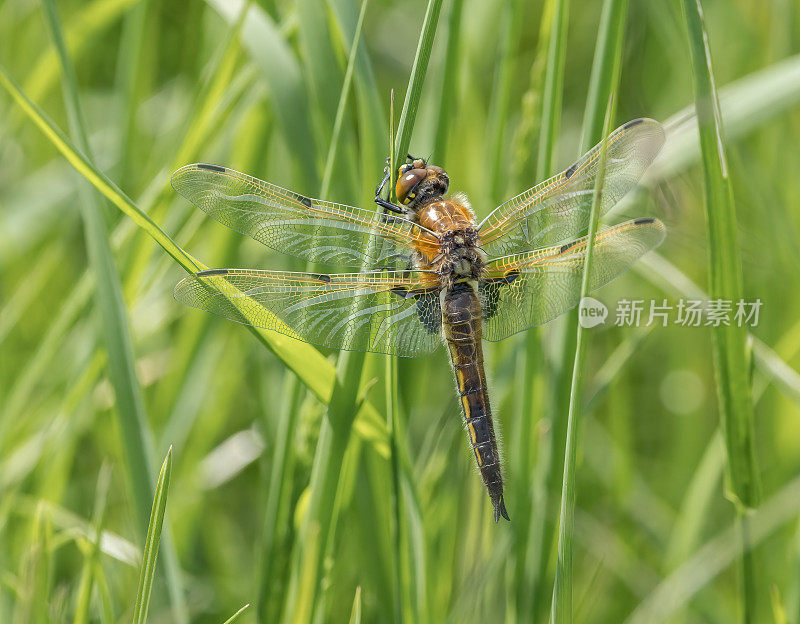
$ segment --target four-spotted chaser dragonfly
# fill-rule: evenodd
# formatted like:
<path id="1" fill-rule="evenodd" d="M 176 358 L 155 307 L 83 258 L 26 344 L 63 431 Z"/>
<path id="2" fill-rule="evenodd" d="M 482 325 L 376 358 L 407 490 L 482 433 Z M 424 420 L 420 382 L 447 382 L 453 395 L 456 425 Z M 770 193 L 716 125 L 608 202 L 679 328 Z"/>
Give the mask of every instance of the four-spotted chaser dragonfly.
<path id="1" fill-rule="evenodd" d="M 587 244 L 587 228 L 601 156 L 602 142 L 566 170 L 500 205 L 479 224 L 465 194 L 446 196 L 450 181 L 444 169 L 411 157 L 399 168 L 396 189 L 399 206 L 381 198 L 389 172 L 376 191 L 375 202 L 384 209 L 382 213 L 306 197 L 221 166 L 197 163 L 180 168 L 171 179 L 175 190 L 223 224 L 276 250 L 315 263 L 356 268 L 358 272 L 326 274 L 242 269 L 213 269 L 183 279 L 174 290 L 176 300 L 236 321 L 277 331 L 307 342 L 333 348 L 413 357 L 433 352 L 443 342 L 448 348 L 471 446 L 494 509 L 494 519 L 509 518 L 504 504 L 502 475 L 485 374 L 481 339 L 496 341 L 552 320 L 578 303 Z M 665 137 L 660 123 L 650 119 L 636 119 L 618 128 L 606 140 L 606 158 L 598 211 L 602 216 L 635 185 L 661 148 Z M 655 218 L 638 218 L 596 232 L 590 289 L 597 289 L 627 270 L 637 259 L 663 242 L 665 226 Z"/>

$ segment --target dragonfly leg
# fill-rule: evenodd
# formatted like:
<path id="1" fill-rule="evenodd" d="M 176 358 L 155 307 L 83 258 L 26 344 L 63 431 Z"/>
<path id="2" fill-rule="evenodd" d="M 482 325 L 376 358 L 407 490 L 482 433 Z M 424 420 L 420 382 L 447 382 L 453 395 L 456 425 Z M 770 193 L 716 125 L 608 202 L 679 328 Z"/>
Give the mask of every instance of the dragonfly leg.
<path id="1" fill-rule="evenodd" d="M 389 201 L 383 199 L 381 195 L 391 175 L 389 164 L 390 160 L 387 158 L 384 170 L 384 176 L 380 184 L 376 187 L 374 200 L 377 205 L 382 207 L 385 211 L 392 212 L 396 214 L 405 215 L 405 211 L 401 207 L 394 204 Z"/>
<path id="2" fill-rule="evenodd" d="M 376 188 L 375 193 L 376 196 L 380 196 L 382 194 L 383 190 L 390 178 L 391 173 L 390 168 L 390 157 L 387 157 L 386 162 L 384 169 L 384 176 L 382 180 Z"/>

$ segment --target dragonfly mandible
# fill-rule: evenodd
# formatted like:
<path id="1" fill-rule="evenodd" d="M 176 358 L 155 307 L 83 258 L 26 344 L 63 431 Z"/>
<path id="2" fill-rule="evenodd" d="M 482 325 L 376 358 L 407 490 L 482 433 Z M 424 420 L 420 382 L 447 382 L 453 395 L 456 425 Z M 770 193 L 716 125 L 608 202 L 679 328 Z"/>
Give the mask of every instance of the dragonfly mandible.
<path id="1" fill-rule="evenodd" d="M 551 320 L 578 304 L 587 245 L 586 231 L 601 161 L 602 141 L 565 171 L 504 202 L 479 223 L 465 194 L 447 195 L 450 180 L 444 169 L 412 157 L 398 169 L 397 205 L 381 198 L 390 172 L 376 189 L 375 201 L 382 212 L 313 199 L 218 165 L 192 164 L 179 169 L 171 179 L 175 190 L 221 223 L 273 249 L 315 263 L 355 268 L 356 272 L 327 274 L 243 269 L 212 269 L 184 278 L 173 290 L 176 300 L 233 320 L 284 333 L 290 337 L 326 347 L 403 356 L 425 356 L 444 343 L 449 351 L 465 425 L 479 470 L 494 508 L 494 520 L 509 519 L 503 496 L 503 479 L 484 366 L 482 340 L 497 341 Z M 606 156 L 598 214 L 605 214 L 634 186 L 664 144 L 663 126 L 651 119 L 636 119 L 621 126 L 605 139 Z M 595 233 L 591 291 L 613 280 L 665 239 L 665 226 L 656 218 L 639 218 L 599 230 Z"/>

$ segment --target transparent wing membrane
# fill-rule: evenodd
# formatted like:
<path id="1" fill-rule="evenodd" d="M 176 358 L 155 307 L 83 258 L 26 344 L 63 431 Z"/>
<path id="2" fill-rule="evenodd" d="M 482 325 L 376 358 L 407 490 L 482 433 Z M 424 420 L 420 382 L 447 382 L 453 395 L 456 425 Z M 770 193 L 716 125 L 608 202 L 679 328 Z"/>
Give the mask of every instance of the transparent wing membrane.
<path id="1" fill-rule="evenodd" d="M 221 166 L 197 164 L 180 168 L 172 178 L 177 191 L 218 221 L 276 250 L 313 262 L 370 270 L 361 273 L 323 274 L 231 269 L 205 271 L 182 280 L 175 288 L 176 300 L 241 323 L 257 326 L 325 347 L 408 356 L 424 355 L 436 349 L 442 336 L 441 286 L 444 277 L 433 272 L 409 270 L 412 253 L 433 259 L 446 252 L 435 234 L 405 219 L 335 203 L 312 199 Z M 490 259 L 478 284 L 485 325 L 482 336 L 493 342 L 551 320 L 578 304 L 588 237 L 576 238 L 587 229 L 602 147 L 600 143 L 565 171 L 497 207 L 479 227 L 480 244 Z M 607 152 L 599 213 L 604 214 L 635 185 L 665 142 L 662 126 L 652 119 L 637 119 L 615 130 L 606 140 Z M 644 217 L 597 232 L 590 289 L 597 289 L 627 270 L 638 258 L 661 243 L 666 233 L 661 221 Z"/>
<path id="2" fill-rule="evenodd" d="M 378 216 L 376 212 L 306 197 L 230 169 L 214 165 L 194 164 L 183 167 L 173 174 L 172 183 L 175 190 L 221 223 L 277 251 L 310 261 L 329 265 L 372 269 L 386 267 L 400 269 L 406 268 L 420 230 L 419 226 L 396 216 Z"/>
<path id="3" fill-rule="evenodd" d="M 502 204 L 482 222 L 479 230 L 483 248 L 491 258 L 525 252 L 542 247 L 570 241 L 587 229 L 593 194 L 599 166 L 601 142 L 565 171 Z M 620 200 L 635 185 L 662 147 L 665 138 L 662 126 L 653 119 L 638 119 L 629 122 L 617 129 L 606 139 L 607 151 L 599 214 L 604 214 Z"/>
<path id="4" fill-rule="evenodd" d="M 487 317 L 484 332 L 484 339 L 497 341 L 534 326 L 547 323 L 579 303 L 583 269 L 588 237 L 584 236 L 574 242 L 526 253 L 513 255 L 490 261 L 487 266 L 487 276 L 481 287 L 482 304 Z M 625 222 L 619 225 L 601 230 L 595 236 L 592 273 L 590 277 L 590 290 L 594 290 L 613 280 L 628 269 L 637 259 L 660 244 L 666 235 L 664 225 L 656 219 L 644 218 Z"/>
<path id="5" fill-rule="evenodd" d="M 400 272 L 358 273 L 326 275 L 306 273 L 234 269 L 217 269 L 190 276 L 175 285 L 174 296 L 178 301 L 238 322 L 280 332 L 293 338 L 330 348 L 365 351 L 403 356 L 415 356 L 431 353 L 441 342 L 436 319 L 441 319 L 436 275 L 422 272 Z"/>

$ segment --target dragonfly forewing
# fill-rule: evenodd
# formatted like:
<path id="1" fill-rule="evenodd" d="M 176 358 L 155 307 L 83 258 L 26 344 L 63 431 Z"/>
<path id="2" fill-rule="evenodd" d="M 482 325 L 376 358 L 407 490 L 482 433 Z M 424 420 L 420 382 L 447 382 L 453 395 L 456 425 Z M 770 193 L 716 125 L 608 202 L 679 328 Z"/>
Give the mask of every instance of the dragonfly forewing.
<path id="1" fill-rule="evenodd" d="M 387 268 L 405 269 L 422 229 L 404 218 L 393 216 L 376 218 L 375 212 L 332 202 L 310 198 L 225 167 L 205 164 L 193 164 L 183 167 L 173 174 L 172 183 L 176 191 L 221 223 L 260 242 L 271 249 L 309 261 L 328 265 L 366 269 Z"/>

